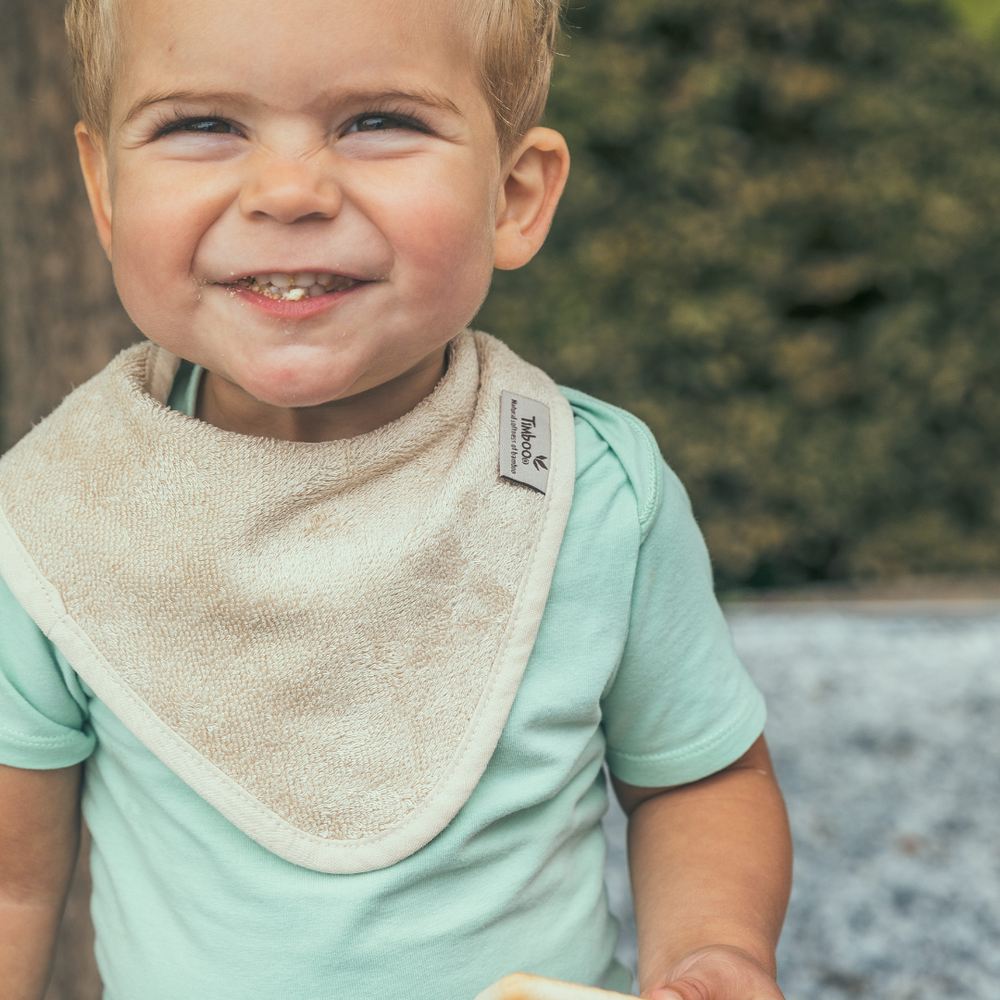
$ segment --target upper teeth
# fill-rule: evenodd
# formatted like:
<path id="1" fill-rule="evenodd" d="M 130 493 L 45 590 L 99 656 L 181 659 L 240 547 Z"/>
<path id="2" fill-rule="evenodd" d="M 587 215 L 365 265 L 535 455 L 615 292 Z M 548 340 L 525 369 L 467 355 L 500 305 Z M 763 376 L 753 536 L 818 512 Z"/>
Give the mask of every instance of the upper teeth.
<path id="1" fill-rule="evenodd" d="M 270 297 L 296 301 L 308 296 L 312 297 L 344 289 L 356 283 L 355 279 L 328 273 L 301 272 L 292 274 L 284 273 L 262 274 L 242 279 L 237 283 L 257 293 Z"/>

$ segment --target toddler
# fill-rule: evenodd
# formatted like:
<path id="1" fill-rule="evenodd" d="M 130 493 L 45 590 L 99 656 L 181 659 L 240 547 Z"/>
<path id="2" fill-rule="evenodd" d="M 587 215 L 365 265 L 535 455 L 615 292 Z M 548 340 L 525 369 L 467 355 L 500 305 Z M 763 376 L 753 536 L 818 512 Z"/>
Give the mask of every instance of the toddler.
<path id="1" fill-rule="evenodd" d="M 94 218 L 124 305 L 147 340 L 124 352 L 3 457 L 0 475 L 0 1000 L 40 1000 L 78 840 L 81 809 L 92 834 L 93 913 L 106 1000 L 307 1000 L 363 998 L 577 1000 L 630 988 L 603 888 L 605 768 L 630 821 L 629 848 L 640 948 L 639 988 L 651 1000 L 777 1000 L 773 952 L 787 900 L 790 853 L 785 815 L 763 740 L 764 705 L 734 654 L 686 496 L 644 427 L 627 413 L 556 384 L 489 336 L 466 329 L 487 293 L 493 269 L 524 266 L 543 243 L 570 166 L 563 137 L 537 124 L 544 104 L 560 13 L 554 0 L 74 0 L 67 11 L 82 117 L 75 133 Z"/>

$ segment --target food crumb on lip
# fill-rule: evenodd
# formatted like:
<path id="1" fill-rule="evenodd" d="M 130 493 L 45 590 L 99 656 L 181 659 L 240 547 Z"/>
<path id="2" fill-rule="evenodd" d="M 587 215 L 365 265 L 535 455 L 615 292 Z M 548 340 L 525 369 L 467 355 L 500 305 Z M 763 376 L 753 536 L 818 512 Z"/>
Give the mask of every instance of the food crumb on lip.
<path id="1" fill-rule="evenodd" d="M 227 286 L 232 290 L 245 289 L 279 301 L 297 301 L 343 290 L 359 283 L 357 279 L 330 273 L 301 272 L 285 274 L 279 273 L 254 275 L 239 279 Z"/>

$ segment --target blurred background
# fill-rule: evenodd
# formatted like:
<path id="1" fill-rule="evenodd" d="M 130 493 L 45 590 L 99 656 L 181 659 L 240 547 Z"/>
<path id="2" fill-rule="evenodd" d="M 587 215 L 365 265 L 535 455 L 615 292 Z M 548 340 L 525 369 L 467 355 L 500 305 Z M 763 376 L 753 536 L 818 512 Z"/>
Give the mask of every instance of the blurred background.
<path id="1" fill-rule="evenodd" d="M 723 589 L 931 573 L 982 573 L 1000 568 L 1000 382 L 1000 67 L 991 34 L 1000 4 L 981 0 L 956 6 L 886 0 L 588 0 L 572 0 L 570 30 L 550 99 L 548 122 L 565 132 L 575 158 L 572 179 L 549 242 L 531 268 L 499 276 L 479 322 L 564 381 L 631 409 L 648 423 L 692 496 Z"/>
<path id="2" fill-rule="evenodd" d="M 790 998 L 917 1000 L 1000 997 L 1000 522 L 1000 0 L 572 0 L 546 121 L 566 134 L 575 160 L 571 180 L 547 245 L 527 269 L 499 275 L 477 322 L 560 380 L 630 409 L 647 422 L 688 489 L 709 546 L 738 647 L 772 705 L 768 734 L 790 804 L 797 845 L 796 891 L 781 952 L 782 980 Z M 94 236 L 75 162 L 68 64 L 58 0 L 0 0 L 0 268 L 0 445 L 5 448 L 138 334 L 118 305 L 106 262 Z M 74 891 L 51 1000 L 93 1000 L 99 989 L 89 954 L 84 871 Z M 611 810 L 608 888 L 624 925 L 623 958 L 633 958 L 621 815 Z"/>

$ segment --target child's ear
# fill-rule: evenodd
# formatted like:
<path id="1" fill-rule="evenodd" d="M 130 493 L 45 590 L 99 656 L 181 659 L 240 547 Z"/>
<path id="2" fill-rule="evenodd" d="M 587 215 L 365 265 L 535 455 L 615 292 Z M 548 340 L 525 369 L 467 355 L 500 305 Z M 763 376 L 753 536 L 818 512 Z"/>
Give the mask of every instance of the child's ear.
<path id="1" fill-rule="evenodd" d="M 494 266 L 501 269 L 513 269 L 525 265 L 540 248 L 548 232 L 557 205 L 566 182 L 570 164 L 569 152 L 565 141 L 559 133 L 547 128 L 536 127 L 529 131 L 512 155 L 498 198 L 496 224 Z"/>
<path id="2" fill-rule="evenodd" d="M 111 203 L 108 173 L 108 163 L 103 140 L 93 134 L 83 121 L 77 123 L 74 130 L 81 167 L 97 231 L 106 253 L 110 256 L 111 242 Z"/>

